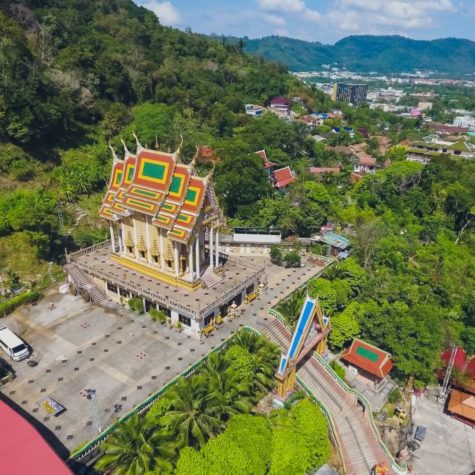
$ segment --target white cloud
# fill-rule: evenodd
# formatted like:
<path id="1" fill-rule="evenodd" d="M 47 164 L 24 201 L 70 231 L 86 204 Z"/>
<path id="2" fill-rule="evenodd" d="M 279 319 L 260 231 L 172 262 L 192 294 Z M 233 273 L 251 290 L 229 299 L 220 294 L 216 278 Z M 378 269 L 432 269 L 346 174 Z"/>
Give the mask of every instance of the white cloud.
<path id="1" fill-rule="evenodd" d="M 278 28 L 273 31 L 273 34 L 278 36 L 289 37 L 290 35 L 289 31 L 287 29 L 283 28 Z"/>
<path id="2" fill-rule="evenodd" d="M 263 14 L 263 19 L 268 23 L 277 26 L 284 26 L 286 23 L 285 19 L 277 15 L 273 14 L 265 14 L 264 16 Z"/>
<path id="3" fill-rule="evenodd" d="M 303 12 L 305 9 L 305 4 L 303 0 L 258 0 L 258 3 L 263 10 L 271 11 L 290 12 Z"/>
<path id="4" fill-rule="evenodd" d="M 303 0 L 257 0 L 259 5 L 262 10 L 267 11 L 276 12 L 291 13 L 298 14 L 301 19 L 312 22 L 319 21 L 321 16 L 319 12 L 308 8 Z"/>
<path id="5" fill-rule="evenodd" d="M 160 2 L 156 0 L 153 0 L 141 3 L 148 9 L 154 12 L 159 18 L 160 23 L 164 25 L 173 26 L 180 24 L 182 21 L 182 16 L 172 3 L 168 1 Z"/>
<path id="6" fill-rule="evenodd" d="M 335 7 L 327 12 L 323 19 L 340 31 L 347 33 L 391 34 L 404 32 L 413 29 L 433 26 L 435 13 L 455 11 L 455 6 L 453 0 L 339 0 Z"/>

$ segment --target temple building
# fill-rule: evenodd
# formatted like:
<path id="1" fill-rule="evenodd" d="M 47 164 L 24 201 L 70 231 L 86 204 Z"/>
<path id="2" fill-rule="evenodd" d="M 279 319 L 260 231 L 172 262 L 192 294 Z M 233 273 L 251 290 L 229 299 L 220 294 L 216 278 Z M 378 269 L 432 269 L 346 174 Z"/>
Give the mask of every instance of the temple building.
<path id="1" fill-rule="evenodd" d="M 193 161 L 189 166 L 180 161 L 180 149 L 171 153 L 144 148 L 137 139 L 137 151 L 133 155 L 124 144 L 124 160 L 119 159 L 114 151 L 111 177 L 99 214 L 109 222 L 110 241 L 69 255 L 67 267 L 72 292 L 80 293 L 83 297 L 98 302 L 104 296 L 121 303 L 132 297 L 142 297 L 146 311 L 152 307 L 165 311 L 173 322 L 196 336 L 219 316 L 224 316 L 232 304 L 239 305 L 249 294 L 257 291 L 257 286 L 263 275 L 263 268 L 248 262 L 244 263 L 221 252 L 220 233 L 225 223 L 214 192 L 210 175 L 203 177 L 197 175 Z"/>

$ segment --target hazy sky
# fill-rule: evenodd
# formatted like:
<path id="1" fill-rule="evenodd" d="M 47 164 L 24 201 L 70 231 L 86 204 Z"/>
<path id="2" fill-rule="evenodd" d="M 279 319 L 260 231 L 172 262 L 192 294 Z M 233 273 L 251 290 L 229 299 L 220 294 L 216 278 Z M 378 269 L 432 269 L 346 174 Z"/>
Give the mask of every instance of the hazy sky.
<path id="1" fill-rule="evenodd" d="M 260 37 L 273 34 L 326 43 L 332 43 L 341 38 L 353 34 L 398 34 L 419 39 L 430 39 L 450 36 L 475 40 L 475 0 L 171 0 L 167 1 L 155 0 L 134 0 L 139 4 L 144 5 L 158 15 L 162 24 L 183 28 L 190 27 L 194 31 L 207 34 L 213 33 L 239 36 Z"/>

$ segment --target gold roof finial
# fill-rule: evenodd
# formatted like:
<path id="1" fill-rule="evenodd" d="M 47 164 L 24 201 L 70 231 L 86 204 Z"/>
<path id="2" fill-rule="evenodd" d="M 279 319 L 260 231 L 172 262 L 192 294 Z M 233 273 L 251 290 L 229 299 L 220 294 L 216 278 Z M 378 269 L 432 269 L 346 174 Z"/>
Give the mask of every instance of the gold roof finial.
<path id="1" fill-rule="evenodd" d="M 135 133 L 135 131 L 133 131 L 133 135 L 136 141 L 136 154 L 139 154 L 143 149 L 142 145 L 141 145 L 137 136 Z"/>
<path id="2" fill-rule="evenodd" d="M 125 154 L 125 157 L 127 157 L 127 155 L 131 155 L 124 140 L 123 141 L 123 137 L 121 135 L 121 139 L 120 139 L 123 145 Z"/>
<path id="3" fill-rule="evenodd" d="M 115 163 L 120 161 L 120 160 L 117 155 L 109 140 L 109 142 L 108 145 L 112 153 L 113 158 L 114 162 Z"/>

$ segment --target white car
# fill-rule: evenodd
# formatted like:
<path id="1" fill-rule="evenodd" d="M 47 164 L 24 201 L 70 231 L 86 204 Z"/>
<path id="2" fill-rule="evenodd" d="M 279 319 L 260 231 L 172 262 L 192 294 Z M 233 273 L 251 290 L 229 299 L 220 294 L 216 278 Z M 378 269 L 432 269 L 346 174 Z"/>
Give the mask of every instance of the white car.
<path id="1" fill-rule="evenodd" d="M 9 357 L 15 361 L 20 361 L 28 357 L 30 353 L 28 348 L 26 344 L 16 335 L 10 330 L 6 327 L 0 327 L 0 346 L 5 352 Z"/>

